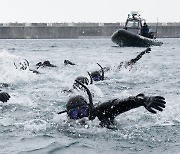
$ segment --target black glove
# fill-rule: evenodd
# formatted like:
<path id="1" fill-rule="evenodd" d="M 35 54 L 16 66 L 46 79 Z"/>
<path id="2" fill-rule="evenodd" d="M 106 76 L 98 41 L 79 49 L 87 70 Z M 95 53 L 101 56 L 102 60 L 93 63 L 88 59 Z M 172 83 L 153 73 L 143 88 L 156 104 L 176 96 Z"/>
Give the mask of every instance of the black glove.
<path id="1" fill-rule="evenodd" d="M 5 102 L 7 102 L 9 100 L 10 96 L 8 93 L 4 92 L 0 92 L 0 101 Z"/>
<path id="2" fill-rule="evenodd" d="M 165 108 L 165 103 L 166 105 L 165 98 L 161 96 L 144 96 L 144 94 L 140 94 L 135 97 L 137 97 L 143 100 L 142 102 L 144 107 L 150 112 L 155 114 L 157 113 L 154 109 L 158 110 L 159 111 L 163 111 L 163 108 Z"/>

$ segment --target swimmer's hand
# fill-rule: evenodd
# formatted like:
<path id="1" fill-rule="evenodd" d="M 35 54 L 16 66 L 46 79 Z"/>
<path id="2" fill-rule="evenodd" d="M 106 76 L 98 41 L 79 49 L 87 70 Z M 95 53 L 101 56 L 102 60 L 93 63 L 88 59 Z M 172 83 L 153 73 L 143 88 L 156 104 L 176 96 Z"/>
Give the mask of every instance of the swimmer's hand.
<path id="1" fill-rule="evenodd" d="M 151 51 L 151 48 L 149 46 L 145 51 L 145 53 L 151 53 L 148 51 Z"/>
<path id="2" fill-rule="evenodd" d="M 0 101 L 5 102 L 7 102 L 9 100 L 10 96 L 8 93 L 4 92 L 0 92 Z"/>
<path id="3" fill-rule="evenodd" d="M 138 97 L 142 98 L 143 106 L 150 112 L 155 114 L 158 112 L 154 110 L 163 111 L 163 108 L 165 108 L 165 103 L 166 105 L 165 98 L 161 96 L 145 96 L 144 94 L 140 94 L 135 97 Z"/>

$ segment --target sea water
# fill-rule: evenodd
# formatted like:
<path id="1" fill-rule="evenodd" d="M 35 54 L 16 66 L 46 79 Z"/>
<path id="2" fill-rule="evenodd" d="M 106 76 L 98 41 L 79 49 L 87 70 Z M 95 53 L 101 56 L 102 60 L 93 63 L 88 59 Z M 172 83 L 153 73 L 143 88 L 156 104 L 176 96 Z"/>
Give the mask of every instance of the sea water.
<path id="1" fill-rule="evenodd" d="M 9 93 L 11 97 L 9 101 L 5 103 L 0 102 L 0 153 L 5 154 L 43 153 L 56 154 L 62 153 L 85 154 L 97 154 L 101 153 L 108 154 L 113 154 L 128 153 L 133 154 L 142 153 L 180 153 L 180 55 L 180 38 L 168 38 L 161 40 L 165 43 L 161 46 L 151 47 L 151 52 L 144 55 L 134 66 L 131 70 L 127 69 L 118 70 L 116 69 L 120 62 L 129 60 L 136 57 L 142 51 L 147 48 L 131 47 L 117 47 L 112 43 L 110 39 L 76 39 L 42 40 L 0 40 L 0 83 L 8 83 L 6 87 L 1 85 L 0 89 Z M 97 64 L 98 63 L 105 67 L 112 67 L 110 71 L 105 73 L 105 81 L 95 82 L 88 87 L 93 94 L 93 101 L 95 105 L 111 99 L 118 98 L 122 99 L 142 93 L 148 96 L 157 95 L 165 97 L 167 103 L 164 111 L 153 114 L 147 111 L 144 107 L 140 107 L 121 114 L 116 119 L 116 124 L 114 129 L 100 128 L 98 118 L 83 125 L 73 122 L 68 121 L 65 113 L 60 115 L 56 114 L 60 111 L 64 110 L 67 101 L 72 95 L 76 95 L 76 92 L 72 93 L 68 92 L 68 89 L 72 89 L 72 85 L 76 76 L 88 76 L 87 72 L 101 69 Z M 33 71 L 16 69 L 14 66 L 25 59 L 28 60 L 30 69 L 36 69 L 36 63 L 48 60 L 58 67 L 50 68 L 39 68 L 40 75 L 32 72 Z M 77 65 L 72 66 L 65 66 L 63 62 L 66 58 Z M 87 94 L 82 94 L 88 100 Z"/>

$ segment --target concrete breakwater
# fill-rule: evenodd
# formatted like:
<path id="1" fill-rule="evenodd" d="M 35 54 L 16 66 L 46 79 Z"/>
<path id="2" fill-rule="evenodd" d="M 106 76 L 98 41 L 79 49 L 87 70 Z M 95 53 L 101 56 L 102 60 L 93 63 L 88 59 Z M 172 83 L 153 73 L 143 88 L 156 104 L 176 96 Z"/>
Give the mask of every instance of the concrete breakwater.
<path id="1" fill-rule="evenodd" d="M 112 24 L 114 23 L 92 24 L 66 24 L 68 25 L 62 24 L 45 24 L 41 23 L 37 24 L 29 24 L 29 25 L 14 23 L 16 24 L 10 24 L 6 25 L 4 24 L 0 24 L 0 39 L 70 39 L 70 38 L 74 39 L 90 37 L 90 38 L 103 37 L 111 37 L 112 34 L 117 30 L 121 28 L 123 28 L 123 24 L 117 23 Z M 152 31 L 156 31 L 156 27 L 157 29 L 157 37 L 160 38 L 180 38 L 180 25 L 160 25 L 157 28 L 156 25 L 151 23 L 150 27 Z"/>

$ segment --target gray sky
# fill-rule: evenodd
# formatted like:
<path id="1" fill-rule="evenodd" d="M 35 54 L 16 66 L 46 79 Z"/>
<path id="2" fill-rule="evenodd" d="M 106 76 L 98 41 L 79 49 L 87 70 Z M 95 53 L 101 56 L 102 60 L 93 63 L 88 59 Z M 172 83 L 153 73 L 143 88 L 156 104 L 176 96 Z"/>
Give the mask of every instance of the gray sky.
<path id="1" fill-rule="evenodd" d="M 111 23 L 120 22 L 125 22 L 128 14 L 132 11 L 138 11 L 141 15 L 148 22 L 156 22 L 158 17 L 158 22 L 180 22 L 180 9 L 179 0 L 0 0 L 0 23 L 17 22 L 61 22 L 101 22 L 113 22 Z"/>

